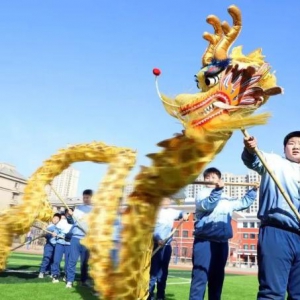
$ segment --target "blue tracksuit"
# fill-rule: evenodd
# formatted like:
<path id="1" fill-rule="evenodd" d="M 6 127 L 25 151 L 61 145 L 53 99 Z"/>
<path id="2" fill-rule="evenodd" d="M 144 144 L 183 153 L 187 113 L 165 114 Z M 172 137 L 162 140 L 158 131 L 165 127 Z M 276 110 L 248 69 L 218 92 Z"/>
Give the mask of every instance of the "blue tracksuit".
<path id="1" fill-rule="evenodd" d="M 256 190 L 249 190 L 242 199 L 234 199 L 229 197 L 220 189 L 205 188 L 198 193 L 196 201 L 196 211 L 195 216 L 196 220 L 194 225 L 195 229 L 194 233 L 195 237 L 193 248 L 193 264 L 192 279 L 190 291 L 190 300 L 204 299 L 207 282 L 208 282 L 208 296 L 209 300 L 220 300 L 224 278 L 224 271 L 228 255 L 228 240 L 233 236 L 231 224 L 231 219 L 233 211 L 238 211 L 246 209 L 255 201 L 257 194 Z"/>
<path id="2" fill-rule="evenodd" d="M 165 299 L 165 291 L 168 273 L 169 262 L 170 262 L 172 250 L 170 243 L 171 243 L 171 237 L 164 247 L 163 247 L 152 257 L 151 262 L 150 274 L 149 295 L 148 299 L 154 299 L 154 290 L 157 282 L 157 299 Z M 158 241 L 162 241 L 168 238 L 172 230 L 174 222 L 177 219 L 182 218 L 184 212 L 169 208 L 162 208 L 159 213 L 153 235 L 154 243 L 154 251 L 158 246 Z"/>
<path id="3" fill-rule="evenodd" d="M 88 279 L 88 262 L 89 254 L 87 248 L 81 244 L 80 239 L 84 238 L 86 230 L 88 229 L 86 220 L 86 216 L 91 210 L 93 206 L 87 205 L 80 205 L 76 207 L 73 215 L 79 221 L 80 225 L 82 225 L 85 232 L 81 230 L 79 225 L 75 222 L 73 218 L 68 218 L 68 222 L 74 222 L 72 230 L 71 228 L 72 236 L 70 246 L 70 253 L 67 270 L 67 282 L 74 282 L 75 278 L 76 270 L 76 265 L 80 256 L 81 264 L 81 281 L 84 282 Z"/>
<path id="4" fill-rule="evenodd" d="M 52 275 L 58 277 L 59 277 L 60 273 L 60 265 L 64 254 L 65 262 L 65 275 L 66 277 L 68 263 L 70 252 L 70 242 L 71 241 L 66 238 L 66 234 L 68 234 L 71 229 L 72 225 L 68 224 L 67 220 L 62 220 L 57 224 L 58 236 L 56 239 L 56 243 L 53 260 L 52 269 Z"/>
<path id="5" fill-rule="evenodd" d="M 258 218 L 262 221 L 259 235 L 258 248 L 259 286 L 258 299 L 284 299 L 287 289 L 290 299 L 300 299 L 300 229 L 299 222 L 281 194 L 270 176 L 267 172 L 257 156 L 244 149 L 242 155 L 242 159 L 247 167 L 258 172 L 262 176 L 260 188 L 260 192 Z M 300 211 L 300 165 L 278 155 L 261 152 L 265 159 L 268 165 L 280 182 L 283 188 L 292 201 L 297 210 Z"/>
<path id="6" fill-rule="evenodd" d="M 113 248 L 111 251 L 111 258 L 114 266 L 116 269 L 119 263 L 119 254 L 120 248 L 121 238 L 120 234 L 122 229 L 121 216 L 119 213 L 114 223 L 113 230 L 113 234 L 112 238 L 113 242 Z"/>
<path id="7" fill-rule="evenodd" d="M 50 269 L 52 272 L 52 268 L 51 265 L 53 261 L 54 250 L 55 248 L 56 242 L 56 238 L 51 235 L 52 234 L 47 233 L 45 236 L 46 239 L 46 243 L 44 247 L 44 252 L 42 261 L 40 269 L 40 273 L 45 273 L 48 269 L 50 265 Z M 57 232 L 57 229 L 55 225 L 53 224 L 52 224 L 47 227 L 47 231 L 53 232 Z"/>

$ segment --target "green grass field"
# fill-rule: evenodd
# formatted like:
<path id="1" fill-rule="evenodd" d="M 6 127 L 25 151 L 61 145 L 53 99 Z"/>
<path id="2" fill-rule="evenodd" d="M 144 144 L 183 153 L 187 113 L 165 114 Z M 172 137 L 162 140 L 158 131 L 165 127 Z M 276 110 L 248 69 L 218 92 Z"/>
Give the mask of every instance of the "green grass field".
<path id="1" fill-rule="evenodd" d="M 7 271 L 0 273 L 0 300 L 52 300 L 58 299 L 61 300 L 73 300 L 82 299 L 86 300 L 98 299 L 92 295 L 88 288 L 85 288 L 75 285 L 73 289 L 66 289 L 64 283 L 52 284 L 50 276 L 43 279 L 37 279 L 38 271 L 41 260 L 41 256 L 27 254 L 15 253 L 10 256 L 8 263 Z M 222 300 L 247 300 L 255 299 L 258 285 L 256 276 L 226 275 L 223 291 Z M 183 300 L 188 299 L 190 283 L 190 271 L 170 270 L 167 289 L 167 300 Z"/>

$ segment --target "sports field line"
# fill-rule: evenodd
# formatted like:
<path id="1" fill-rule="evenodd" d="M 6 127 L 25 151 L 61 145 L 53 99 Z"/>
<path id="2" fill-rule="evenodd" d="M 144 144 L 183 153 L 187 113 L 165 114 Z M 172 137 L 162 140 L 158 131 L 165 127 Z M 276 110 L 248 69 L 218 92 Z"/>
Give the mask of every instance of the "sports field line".
<path id="1" fill-rule="evenodd" d="M 175 282 L 167 283 L 167 285 L 171 285 L 184 284 L 189 284 L 192 282 L 190 281 L 186 282 L 188 281 L 184 282 Z"/>
<path id="2" fill-rule="evenodd" d="M 28 265 L 28 261 L 26 261 L 26 259 L 10 259 L 9 258 L 8 263 L 20 263 L 18 264 L 23 263 L 27 263 Z M 32 260 L 32 263 L 36 262 L 40 262 L 41 260 L 42 259 L 38 259 L 36 260 Z"/>
<path id="3" fill-rule="evenodd" d="M 34 274 L 38 274 L 39 272 L 39 271 L 23 270 L 5 269 L 7 270 L 4 270 L 4 272 L 9 273 L 21 273 Z"/>
<path id="4" fill-rule="evenodd" d="M 21 253 L 10 253 L 9 257 L 40 257 L 44 255 L 42 254 L 37 254 Z"/>
<path id="5" fill-rule="evenodd" d="M 176 278 L 184 280 L 190 280 L 188 278 L 180 277 L 172 275 L 168 275 L 168 277 L 172 278 Z"/>

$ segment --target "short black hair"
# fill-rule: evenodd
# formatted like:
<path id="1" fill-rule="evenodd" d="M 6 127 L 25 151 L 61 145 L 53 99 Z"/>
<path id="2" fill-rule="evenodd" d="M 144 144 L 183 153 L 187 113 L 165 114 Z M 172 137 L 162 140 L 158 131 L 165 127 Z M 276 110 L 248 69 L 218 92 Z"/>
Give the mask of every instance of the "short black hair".
<path id="1" fill-rule="evenodd" d="M 69 210 L 75 211 L 74 210 L 73 208 L 68 208 L 70 209 L 66 208 L 65 210 L 65 214 L 66 214 L 70 211 Z"/>
<path id="2" fill-rule="evenodd" d="M 222 177 L 222 176 L 221 172 L 216 168 L 213 167 L 209 168 L 208 168 L 204 171 L 203 176 L 205 177 L 212 173 L 215 174 L 220 178 Z"/>
<path id="3" fill-rule="evenodd" d="M 294 132 L 290 132 L 289 135 L 288 133 L 284 139 L 283 143 L 285 148 L 285 146 L 286 146 L 289 140 L 290 139 L 294 137 L 300 137 L 300 131 L 292 131 Z"/>
<path id="4" fill-rule="evenodd" d="M 61 214 L 60 213 L 56 213 L 53 215 L 53 219 L 55 217 L 59 217 L 57 218 L 61 219 Z"/>
<path id="5" fill-rule="evenodd" d="M 93 190 L 89 189 L 87 189 L 83 191 L 83 195 L 86 195 L 93 196 Z"/>

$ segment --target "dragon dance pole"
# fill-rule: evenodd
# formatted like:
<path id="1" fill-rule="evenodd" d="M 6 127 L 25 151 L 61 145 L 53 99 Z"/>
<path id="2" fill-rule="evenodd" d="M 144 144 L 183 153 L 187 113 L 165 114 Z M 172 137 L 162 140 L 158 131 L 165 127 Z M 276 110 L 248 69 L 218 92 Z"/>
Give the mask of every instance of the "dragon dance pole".
<path id="1" fill-rule="evenodd" d="M 47 230 L 41 227 L 34 225 L 31 226 L 34 227 L 43 231 L 47 233 L 52 235 L 54 233 L 52 232 Z M 65 239 L 65 238 L 60 236 L 58 235 L 60 234 L 56 235 L 60 237 L 59 238 L 63 239 L 64 241 Z"/>
<path id="2" fill-rule="evenodd" d="M 34 227 L 47 233 L 52 235 L 54 233 L 52 232 L 47 230 L 41 227 L 34 225 L 31 226 Z"/>
<path id="3" fill-rule="evenodd" d="M 259 185 L 259 182 L 250 182 L 252 183 L 246 182 L 225 182 L 223 183 L 227 186 L 255 186 Z M 190 184 L 210 185 L 215 185 L 216 183 L 208 181 L 195 181 Z"/>
<path id="4" fill-rule="evenodd" d="M 268 173 L 273 180 L 275 184 L 286 201 L 296 216 L 298 220 L 299 222 L 300 220 L 300 215 L 298 211 L 294 205 L 292 201 L 288 195 L 285 191 L 280 182 L 271 169 L 268 165 L 263 156 L 257 147 L 254 150 L 255 153 L 258 157 Z M 242 132 L 246 139 L 251 137 L 245 129 L 241 129 Z"/>
<path id="5" fill-rule="evenodd" d="M 10 251 L 14 251 L 24 246 L 25 245 L 29 244 L 38 239 L 44 237 L 44 235 L 39 235 L 39 236 L 35 238 L 30 241 L 25 242 L 18 246 L 11 249 Z"/>

